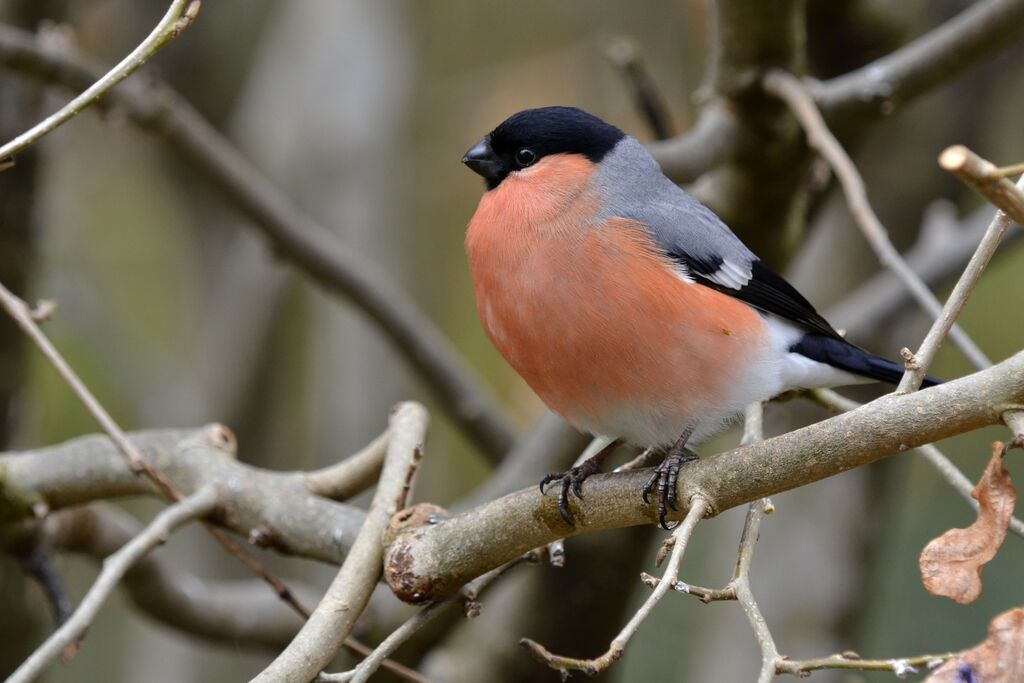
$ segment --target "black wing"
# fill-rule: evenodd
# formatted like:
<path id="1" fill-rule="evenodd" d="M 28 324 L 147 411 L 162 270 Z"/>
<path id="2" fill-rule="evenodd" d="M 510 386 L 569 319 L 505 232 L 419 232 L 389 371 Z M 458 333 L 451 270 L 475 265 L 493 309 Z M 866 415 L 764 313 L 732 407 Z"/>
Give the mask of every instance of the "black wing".
<path id="1" fill-rule="evenodd" d="M 750 276 L 746 283 L 739 287 L 723 284 L 712 277 L 724 264 L 720 257 L 697 259 L 687 254 L 673 253 L 670 257 L 681 264 L 698 283 L 738 299 L 758 309 L 781 317 L 827 337 L 842 339 L 838 333 L 793 286 L 758 260 L 753 260 L 749 268 Z"/>

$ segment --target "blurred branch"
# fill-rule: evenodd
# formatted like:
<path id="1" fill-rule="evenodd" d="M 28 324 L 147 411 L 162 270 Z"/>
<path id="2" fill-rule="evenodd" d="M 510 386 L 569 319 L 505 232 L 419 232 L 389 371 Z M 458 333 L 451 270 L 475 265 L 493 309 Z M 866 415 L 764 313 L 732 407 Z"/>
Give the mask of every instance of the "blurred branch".
<path id="1" fill-rule="evenodd" d="M 989 225 L 990 210 L 985 206 L 961 220 L 957 220 L 954 206 L 944 200 L 937 200 L 926 210 L 916 242 L 904 254 L 907 263 L 928 287 L 937 286 L 958 273 L 965 267 Z M 881 270 L 827 310 L 823 316 L 846 331 L 848 336 L 855 339 L 866 336 L 913 303 L 911 295 L 891 270 Z M 1021 229 L 1012 229 L 1003 240 L 1004 245 L 1023 237 Z"/>
<path id="2" fill-rule="evenodd" d="M 51 607 L 54 623 L 59 626 L 65 622 L 73 612 L 73 603 L 68 595 L 66 586 L 54 563 L 48 548 L 39 543 L 34 543 L 32 547 L 20 557 L 22 569 L 38 583 Z"/>
<path id="3" fill-rule="evenodd" d="M 36 323 L 36 313 L 0 283 L 0 304 L 10 315 L 67 384 L 78 399 L 107 435 L 134 475 L 143 475 L 152 482 L 161 495 L 172 500 L 182 500 L 184 496 L 159 469 L 154 467 L 144 459 L 129 439 L 46 337 Z M 285 584 L 245 550 L 212 524 L 203 521 L 203 527 L 225 550 L 268 584 L 280 598 L 302 616 L 307 616 L 308 612 L 298 601 Z"/>
<path id="4" fill-rule="evenodd" d="M 954 18 L 889 54 L 849 73 L 812 86 L 813 97 L 830 124 L 843 120 L 875 118 L 888 115 L 914 98 L 937 86 L 949 81 L 968 69 L 985 61 L 1015 42 L 1024 30 L 1024 0 L 984 0 L 974 3 Z"/>
<path id="5" fill-rule="evenodd" d="M 914 394 L 888 395 L 855 410 L 786 434 L 687 465 L 687 476 L 679 478 L 677 500 L 688 501 L 697 496 L 707 501 L 713 514 L 869 463 L 905 449 L 997 423 L 1005 412 L 1024 407 L 1024 351 L 991 368 Z M 434 525 L 421 527 L 397 535 L 387 548 L 385 577 L 395 593 L 406 601 L 423 602 L 449 595 L 459 586 L 531 549 L 568 535 L 655 522 L 656 513 L 636 501 L 648 471 L 640 470 L 608 475 L 596 475 L 589 480 L 586 499 L 571 501 L 576 527 L 568 527 L 560 518 L 553 498 L 541 496 L 535 487 L 521 490 Z"/>
<path id="6" fill-rule="evenodd" d="M 256 527 L 266 528 L 265 544 L 282 553 L 340 565 L 363 521 L 364 513 L 357 508 L 316 496 L 307 489 L 302 472 L 270 472 L 237 461 L 229 431 L 219 425 L 189 431 L 159 430 L 132 433 L 130 439 L 143 458 L 165 474 L 175 486 L 187 495 L 211 483 L 219 491 L 218 512 L 211 520 L 247 538 Z M 153 483 L 130 473 L 106 437 L 88 436 L 52 447 L 19 453 L 0 454 L 0 518 L 9 520 L 34 516 L 33 509 L 56 509 L 97 500 L 132 495 L 159 495 Z"/>
<path id="7" fill-rule="evenodd" d="M 942 451 L 932 444 L 924 444 L 915 449 L 923 458 L 937 470 L 942 478 L 977 512 L 980 503 L 971 495 L 975 485 L 963 473 Z M 862 404 L 847 398 L 830 389 L 818 389 L 807 392 L 806 397 L 833 412 L 840 413 L 859 408 Z M 1024 522 L 1012 516 L 1009 525 L 1010 531 L 1024 539 Z M 1006 421 L 1005 414 L 1002 421 Z"/>
<path id="8" fill-rule="evenodd" d="M 28 683 L 36 679 L 50 662 L 62 651 L 82 638 L 101 607 L 130 567 L 155 547 L 165 542 L 171 533 L 184 524 L 210 514 L 217 506 L 217 491 L 208 484 L 186 498 L 179 500 L 158 514 L 142 533 L 104 561 L 102 571 L 72 616 L 34 652 L 8 679 L 8 683 Z"/>
<path id="9" fill-rule="evenodd" d="M 661 166 L 664 173 L 678 183 L 691 183 L 708 171 L 732 159 L 739 150 L 742 137 L 741 124 L 723 103 L 711 103 L 704 107 L 692 128 L 680 135 L 666 140 L 653 142 L 646 146 Z"/>
<path id="10" fill-rule="evenodd" d="M 540 644 L 528 638 L 522 638 L 519 643 L 540 662 L 562 673 L 563 679 L 572 671 L 582 671 L 592 677 L 605 670 L 623 656 L 626 645 L 663 597 L 678 576 L 679 567 L 689 540 L 697 524 L 710 509 L 708 502 L 698 496 L 687 501 L 689 508 L 682 522 L 673 532 L 666 545 L 671 544 L 672 548 L 661 582 L 612 641 L 607 651 L 597 658 L 585 660 L 557 655 L 550 652 Z"/>
<path id="11" fill-rule="evenodd" d="M 109 94 L 106 102 L 123 110 L 134 124 L 160 138 L 191 167 L 211 179 L 226 201 L 250 219 L 253 227 L 266 237 L 276 252 L 330 292 L 343 295 L 379 326 L 438 398 L 440 404 L 492 464 L 498 462 L 516 440 L 507 418 L 435 325 L 389 275 L 364 256 L 355 253 L 331 231 L 300 210 L 209 123 L 168 86 L 151 75 L 144 81 L 135 78 Z M 75 54 L 42 46 L 32 34 L 0 24 L 0 65 L 43 81 L 76 89 L 96 80 L 98 69 Z"/>
<path id="12" fill-rule="evenodd" d="M 424 407 L 414 403 L 404 403 L 395 409 L 389 424 L 390 437 L 384 464 L 375 494 L 351 549 L 330 587 L 298 634 L 284 651 L 253 680 L 266 683 L 288 680 L 309 681 L 316 677 L 333 659 L 348 636 L 366 605 L 381 573 L 384 533 L 391 519 L 405 504 L 410 482 L 421 459 L 428 421 Z"/>
<path id="13" fill-rule="evenodd" d="M 605 55 L 614 66 L 621 71 L 631 91 L 635 105 L 644 118 L 652 135 L 655 140 L 665 140 L 673 136 L 673 127 L 665 98 L 659 90 L 641 55 L 638 47 L 631 39 L 624 37 L 615 37 L 605 46 Z"/>
<path id="14" fill-rule="evenodd" d="M 1011 218 L 1002 210 L 998 210 L 943 307 L 941 315 L 937 317 L 912 359 L 897 389 L 898 392 L 915 391 L 920 387 L 943 342 L 963 310 L 970 295 L 973 291 L 1011 225 Z M 951 147 L 940 156 L 940 165 L 956 174 L 970 177 L 973 186 L 988 190 L 988 185 L 982 184 L 982 180 L 967 170 L 968 166 L 975 168 L 986 163 L 962 147 Z M 1017 200 L 1019 212 L 1024 217 L 1024 175 L 1016 188 L 1003 178 L 994 182 L 1002 191 L 996 199 Z M 978 164 L 966 163 L 971 156 Z M 1013 201 L 1000 201 L 1004 203 L 1013 207 Z M 1008 190 L 1001 187 L 1003 183 L 1010 186 Z"/>
<path id="15" fill-rule="evenodd" d="M 808 90 L 796 76 L 782 71 L 772 71 L 764 77 L 765 90 L 786 102 L 806 132 L 808 144 L 817 150 L 835 171 L 847 200 L 851 215 L 865 236 L 882 265 L 894 272 L 913 295 L 921 307 L 934 319 L 941 315 L 942 307 L 937 298 L 909 266 L 892 243 L 886 230 L 874 212 L 868 200 L 863 180 L 852 161 L 826 125 Z M 992 363 L 970 338 L 954 323 L 950 331 L 950 337 L 972 363 L 979 368 L 987 367 Z"/>
<path id="16" fill-rule="evenodd" d="M 189 26 L 199 12 L 200 0 L 174 0 L 161 20 L 145 40 L 117 65 L 90 85 L 87 89 L 56 112 L 13 140 L 0 147 L 0 172 L 10 167 L 12 157 L 57 128 L 93 104 L 111 89 L 150 59 L 167 43 Z"/>

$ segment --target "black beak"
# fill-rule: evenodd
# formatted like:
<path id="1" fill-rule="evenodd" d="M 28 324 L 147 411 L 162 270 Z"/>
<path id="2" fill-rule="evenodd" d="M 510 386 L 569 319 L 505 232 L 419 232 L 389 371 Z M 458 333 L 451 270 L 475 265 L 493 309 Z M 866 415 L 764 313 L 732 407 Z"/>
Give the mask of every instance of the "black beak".
<path id="1" fill-rule="evenodd" d="M 491 148 L 489 136 L 483 139 L 467 151 L 462 159 L 462 163 L 479 175 L 488 180 L 494 180 L 502 176 L 502 163 Z"/>

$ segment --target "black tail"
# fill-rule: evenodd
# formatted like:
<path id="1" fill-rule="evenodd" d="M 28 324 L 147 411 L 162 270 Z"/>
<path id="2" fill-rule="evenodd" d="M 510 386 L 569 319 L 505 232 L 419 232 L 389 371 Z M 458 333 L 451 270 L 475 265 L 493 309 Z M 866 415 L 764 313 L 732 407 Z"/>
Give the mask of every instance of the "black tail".
<path id="1" fill-rule="evenodd" d="M 801 354 L 806 357 L 862 376 L 894 385 L 898 384 L 905 370 L 903 365 L 874 355 L 844 340 L 813 333 L 808 333 L 790 347 L 790 351 Z M 941 384 L 943 381 L 929 375 L 922 382 L 922 388 Z"/>

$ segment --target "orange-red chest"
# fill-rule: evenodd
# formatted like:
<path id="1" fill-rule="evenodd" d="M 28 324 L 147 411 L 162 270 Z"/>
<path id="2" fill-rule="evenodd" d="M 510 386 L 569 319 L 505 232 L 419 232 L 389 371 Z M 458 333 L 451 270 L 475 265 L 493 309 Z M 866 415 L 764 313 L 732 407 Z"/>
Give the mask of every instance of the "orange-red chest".
<path id="1" fill-rule="evenodd" d="M 610 433 L 622 411 L 658 411 L 680 423 L 725 400 L 730 380 L 745 355 L 744 344 L 756 346 L 763 322 L 748 306 L 711 290 L 684 282 L 650 240 L 646 229 L 627 219 L 596 220 L 600 202 L 589 182 L 594 167 L 584 159 L 562 156 L 546 166 L 547 158 L 521 177 L 514 174 L 484 196 L 469 225 L 466 240 L 479 316 L 492 343 L 549 407 L 574 424 L 590 431 Z"/>

